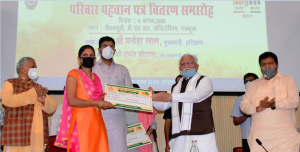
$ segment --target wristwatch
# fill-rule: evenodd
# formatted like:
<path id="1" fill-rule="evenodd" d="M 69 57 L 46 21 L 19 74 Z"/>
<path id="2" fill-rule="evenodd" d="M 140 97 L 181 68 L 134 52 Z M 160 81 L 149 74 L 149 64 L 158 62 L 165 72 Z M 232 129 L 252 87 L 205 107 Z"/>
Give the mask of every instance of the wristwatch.
<path id="1" fill-rule="evenodd" d="M 275 110 L 276 108 L 276 101 L 274 101 L 274 107 L 271 107 L 272 110 Z"/>

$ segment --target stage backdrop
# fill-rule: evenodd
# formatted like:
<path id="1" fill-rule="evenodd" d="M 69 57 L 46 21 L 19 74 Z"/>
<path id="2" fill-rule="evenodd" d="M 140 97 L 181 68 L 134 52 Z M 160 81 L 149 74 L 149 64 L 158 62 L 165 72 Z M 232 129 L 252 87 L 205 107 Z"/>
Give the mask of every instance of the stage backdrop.
<path id="1" fill-rule="evenodd" d="M 62 90 L 68 70 L 78 68 L 77 57 L 79 48 L 87 44 L 92 45 L 97 51 L 99 38 L 106 36 L 110 36 L 115 39 L 116 52 L 114 58 L 115 62 L 126 66 L 130 73 L 133 83 L 138 83 L 143 89 L 151 86 L 158 91 L 165 91 L 174 83 L 174 79 L 179 73 L 179 58 L 186 53 L 193 54 L 198 57 L 199 73 L 212 78 L 215 91 L 244 91 L 242 76 L 249 71 L 260 75 L 258 63 L 258 56 L 263 52 L 268 51 L 266 24 L 265 2 L 261 1 L 191 1 L 187 3 L 183 1 L 85 1 L 78 2 L 72 1 L 20 1 L 18 7 L 17 39 L 15 61 L 15 65 L 22 56 L 29 56 L 36 59 L 40 75 L 38 82 L 52 90 Z M 97 52 L 97 59 L 101 58 Z"/>

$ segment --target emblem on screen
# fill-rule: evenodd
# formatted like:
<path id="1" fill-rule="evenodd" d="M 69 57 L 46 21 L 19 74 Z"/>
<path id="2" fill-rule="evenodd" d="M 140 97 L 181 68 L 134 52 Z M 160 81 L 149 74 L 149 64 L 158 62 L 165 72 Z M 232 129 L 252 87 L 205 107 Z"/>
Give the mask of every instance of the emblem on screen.
<path id="1" fill-rule="evenodd" d="M 109 91 L 113 91 L 114 90 L 113 87 L 109 87 L 108 89 Z"/>
<path id="2" fill-rule="evenodd" d="M 25 1 L 25 4 L 28 10 L 32 10 L 36 8 L 35 7 L 37 6 L 38 1 Z"/>

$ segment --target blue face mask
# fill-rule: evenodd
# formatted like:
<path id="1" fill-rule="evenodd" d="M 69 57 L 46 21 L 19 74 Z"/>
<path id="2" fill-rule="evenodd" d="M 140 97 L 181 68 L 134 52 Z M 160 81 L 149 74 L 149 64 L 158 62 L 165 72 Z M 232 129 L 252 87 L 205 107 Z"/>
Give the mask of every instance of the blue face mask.
<path id="1" fill-rule="evenodd" d="M 189 78 L 195 75 L 196 73 L 196 72 L 195 68 L 187 70 L 182 70 L 181 73 L 182 76 L 186 78 Z"/>

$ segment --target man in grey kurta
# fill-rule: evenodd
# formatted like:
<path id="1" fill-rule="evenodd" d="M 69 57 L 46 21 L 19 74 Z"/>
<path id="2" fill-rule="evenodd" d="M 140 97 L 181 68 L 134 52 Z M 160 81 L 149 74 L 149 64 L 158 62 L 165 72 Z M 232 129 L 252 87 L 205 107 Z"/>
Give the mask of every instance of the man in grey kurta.
<path id="1" fill-rule="evenodd" d="M 116 50 L 115 49 L 115 42 L 112 38 L 108 37 L 102 37 L 99 41 L 99 46 L 98 50 L 101 55 L 101 59 L 96 63 L 92 70 L 95 73 L 99 76 L 104 91 L 105 93 L 105 84 L 112 84 L 116 85 L 132 87 L 131 78 L 127 68 L 124 65 L 116 64 L 112 58 L 112 56 Z M 124 113 L 124 109 L 110 109 L 102 110 L 102 114 L 106 127 L 108 138 L 109 144 L 109 148 L 110 152 L 127 152 L 127 143 L 126 139 L 127 133 L 127 127 Z"/>

